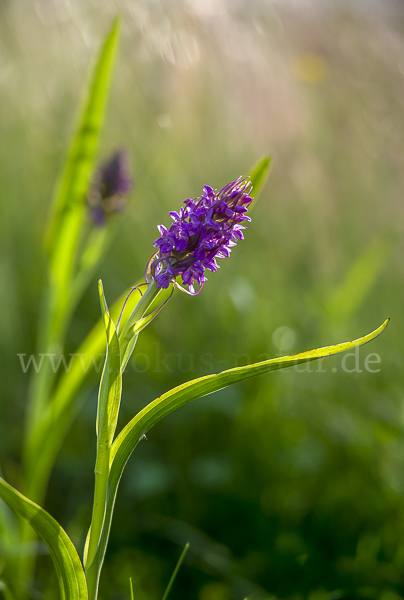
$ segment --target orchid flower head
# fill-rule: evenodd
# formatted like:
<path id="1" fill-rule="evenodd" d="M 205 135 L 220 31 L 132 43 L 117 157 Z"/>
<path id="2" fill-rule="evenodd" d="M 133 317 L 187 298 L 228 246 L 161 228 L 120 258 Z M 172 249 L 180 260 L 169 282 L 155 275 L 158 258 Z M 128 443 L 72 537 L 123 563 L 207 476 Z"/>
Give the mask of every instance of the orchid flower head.
<path id="1" fill-rule="evenodd" d="M 163 225 L 158 226 L 160 236 L 153 244 L 158 249 L 149 262 L 146 278 L 151 276 L 155 281 L 158 288 L 168 288 L 171 283 L 192 295 L 200 293 L 206 281 L 205 270 L 216 271 L 219 267 L 216 259 L 229 256 L 236 243 L 244 238 L 242 230 L 246 228 L 244 224 L 251 220 L 246 214 L 253 199 L 250 195 L 252 188 L 250 179 L 240 177 L 218 191 L 206 185 L 200 197 L 186 200 L 180 209 L 169 213 L 173 223 L 167 228 Z M 188 291 L 179 285 L 177 279 L 180 275 L 182 283 L 188 286 Z"/>

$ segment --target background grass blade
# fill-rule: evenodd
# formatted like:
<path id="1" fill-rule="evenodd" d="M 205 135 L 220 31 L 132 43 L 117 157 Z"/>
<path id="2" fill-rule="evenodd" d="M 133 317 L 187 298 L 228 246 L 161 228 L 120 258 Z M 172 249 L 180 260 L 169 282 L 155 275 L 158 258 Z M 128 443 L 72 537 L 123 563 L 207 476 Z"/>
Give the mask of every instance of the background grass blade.
<path id="1" fill-rule="evenodd" d="M 77 257 L 81 231 L 84 219 L 85 203 L 97 145 L 103 121 L 106 103 L 119 36 L 119 22 L 116 20 L 105 42 L 90 82 L 89 90 L 85 99 L 84 106 L 79 115 L 76 132 L 73 137 L 64 172 L 56 192 L 46 238 L 49 257 L 49 278 L 41 313 L 38 337 L 38 348 L 40 352 L 60 353 L 65 332 L 72 310 L 72 300 L 77 301 L 77 297 L 72 298 L 72 282 Z M 47 362 L 38 375 L 34 377 L 28 411 L 28 439 L 41 420 L 50 399 L 54 375 Z"/>
<path id="2" fill-rule="evenodd" d="M 75 548 L 70 539 L 60 525 L 45 510 L 22 495 L 0 477 L 0 496 L 13 510 L 27 521 L 44 541 L 48 547 L 57 572 L 62 598 L 68 600 L 87 600 L 87 586 L 83 569 Z"/>
<path id="3" fill-rule="evenodd" d="M 379 328 L 367 335 L 353 341 L 304 352 L 294 355 L 272 359 L 249 365 L 224 371 L 218 374 L 210 375 L 190 381 L 171 390 L 152 402 L 136 415 L 121 432 L 112 445 L 110 457 L 110 472 L 108 486 L 107 507 L 102 535 L 93 564 L 97 562 L 100 571 L 104 558 L 110 530 L 117 489 L 123 470 L 130 456 L 140 440 L 143 434 L 164 417 L 180 407 L 191 401 L 251 377 L 273 371 L 331 356 L 347 351 L 362 345 L 374 339 L 383 332 L 389 322 L 388 318 Z"/>
<path id="4" fill-rule="evenodd" d="M 357 313 L 364 303 L 382 270 L 391 256 L 395 243 L 390 237 L 385 236 L 383 237 L 378 237 L 370 243 L 354 261 L 348 271 L 342 283 L 330 294 L 325 303 L 326 313 L 325 318 L 327 321 L 331 320 L 338 324 L 347 323 L 350 318 Z"/>
<path id="5" fill-rule="evenodd" d="M 110 82 L 113 69 L 119 36 L 119 21 L 116 20 L 104 44 L 90 85 L 89 92 L 78 120 L 77 129 L 71 145 L 64 173 L 57 190 L 54 201 L 53 213 L 51 217 L 47 238 L 47 245 L 54 264 L 62 266 L 58 268 L 66 276 L 70 271 L 75 254 L 75 249 L 80 228 L 89 179 L 93 165 L 99 135 L 103 121 Z"/>
<path id="6" fill-rule="evenodd" d="M 116 223 L 109 223 L 108 226 L 94 228 L 90 231 L 86 240 L 86 244 L 81 253 L 74 278 L 72 282 L 70 301 L 70 313 L 74 310 L 95 271 L 107 249 L 110 245 L 116 233 Z"/>
<path id="7" fill-rule="evenodd" d="M 190 545 L 191 544 L 187 543 L 184 548 L 181 554 L 173 573 L 171 577 L 163 597 L 162 600 L 167 600 L 167 598 L 174 582 L 180 568 Z"/>

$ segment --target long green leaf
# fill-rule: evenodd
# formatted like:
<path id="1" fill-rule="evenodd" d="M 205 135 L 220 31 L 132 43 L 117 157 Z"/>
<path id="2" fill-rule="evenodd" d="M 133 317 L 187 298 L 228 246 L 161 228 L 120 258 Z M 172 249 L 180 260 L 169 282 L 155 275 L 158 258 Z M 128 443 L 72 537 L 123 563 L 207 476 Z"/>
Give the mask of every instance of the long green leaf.
<path id="1" fill-rule="evenodd" d="M 103 121 L 107 96 L 119 37 L 119 22 L 116 21 L 104 44 L 93 74 L 83 108 L 80 112 L 75 135 L 73 137 L 64 172 L 55 195 L 46 238 L 49 257 L 49 272 L 48 285 L 42 308 L 38 338 L 38 346 L 41 352 L 57 353 L 61 351 L 62 343 L 72 307 L 72 282 L 82 227 L 84 220 L 85 202 L 99 135 Z M 44 366 L 33 380 L 28 409 L 28 439 L 42 419 L 43 413 L 49 403 L 54 375 L 49 363 L 45 362 Z"/>
<path id="2" fill-rule="evenodd" d="M 171 390 L 152 402 L 141 411 L 128 423 L 115 440 L 111 449 L 110 460 L 110 473 L 108 487 L 108 500 L 102 537 L 97 552 L 97 561 L 100 566 L 104 558 L 109 535 L 117 489 L 124 468 L 131 454 L 141 439 L 144 433 L 165 416 L 189 402 L 243 380 L 258 375 L 345 352 L 362 345 L 374 339 L 383 332 L 389 322 L 388 318 L 379 328 L 367 335 L 353 341 L 317 349 L 290 356 L 272 359 L 258 363 L 224 371 L 218 374 L 209 375 L 183 384 Z"/>
<path id="3" fill-rule="evenodd" d="M 116 439 L 111 449 L 111 471 L 115 469 L 115 464 L 124 465 L 138 442 L 140 437 L 162 418 L 186 403 L 248 378 L 268 372 L 285 368 L 341 353 L 369 342 L 382 333 L 389 322 L 388 318 L 378 329 L 363 337 L 352 341 L 308 351 L 295 355 L 272 359 L 241 367 L 231 369 L 215 374 L 202 377 L 183 384 L 171 390 L 152 402 L 141 411 L 129 422 Z"/>
<path id="4" fill-rule="evenodd" d="M 87 600 L 88 596 L 85 575 L 79 557 L 73 544 L 61 526 L 42 508 L 25 497 L 0 477 L 0 496 L 15 512 L 28 521 L 35 531 L 41 537 L 48 547 L 58 575 L 61 597 L 67 600 Z"/>
<path id="5" fill-rule="evenodd" d="M 103 123 L 107 97 L 119 38 L 119 21 L 116 20 L 109 35 L 104 44 L 91 81 L 88 96 L 85 102 L 77 123 L 77 130 L 71 145 L 65 170 L 55 196 L 53 214 L 49 227 L 47 241 L 53 267 L 57 274 L 59 280 L 70 279 L 76 253 L 77 242 L 82 223 L 82 217 L 85 206 L 85 200 L 101 127 Z"/>
<path id="6" fill-rule="evenodd" d="M 86 240 L 85 245 L 80 255 L 77 268 L 71 288 L 70 307 L 70 313 L 74 310 L 96 269 L 116 233 L 115 223 L 109 223 L 104 227 L 96 227 L 91 230 Z"/>

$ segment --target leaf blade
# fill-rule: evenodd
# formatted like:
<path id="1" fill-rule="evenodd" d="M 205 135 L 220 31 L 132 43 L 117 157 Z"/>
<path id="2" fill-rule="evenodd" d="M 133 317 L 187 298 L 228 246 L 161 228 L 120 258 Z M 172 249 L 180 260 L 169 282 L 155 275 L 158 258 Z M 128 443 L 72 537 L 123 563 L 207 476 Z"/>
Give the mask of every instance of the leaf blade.
<path id="1" fill-rule="evenodd" d="M 130 444 L 126 438 L 130 437 L 132 444 L 136 445 L 139 437 L 162 418 L 177 408 L 193 400 L 248 378 L 268 372 L 281 369 L 344 352 L 362 345 L 374 339 L 383 332 L 389 321 L 388 318 L 379 328 L 367 335 L 352 341 L 316 349 L 289 356 L 267 360 L 254 364 L 227 370 L 217 374 L 204 376 L 176 387 L 152 402 L 133 418 L 121 432 L 114 442 L 111 449 L 110 463 L 112 469 L 119 452 L 122 456 L 118 459 L 120 463 L 124 456 L 126 462 L 130 454 L 126 457 Z M 124 444 L 126 449 L 120 450 Z"/>
<path id="2" fill-rule="evenodd" d="M 81 110 L 63 174 L 55 195 L 53 213 L 48 228 L 46 240 L 51 259 L 51 268 L 57 275 L 60 280 L 69 279 L 73 267 L 78 236 L 80 231 L 85 199 L 100 132 L 103 123 L 107 97 L 119 38 L 119 21 L 116 20 L 101 50 L 100 56 L 92 76 L 85 104 Z"/>
<path id="3" fill-rule="evenodd" d="M 28 521 L 35 531 L 44 541 L 48 547 L 57 572 L 62 598 L 69 600 L 88 600 L 86 578 L 75 547 L 66 533 L 56 520 L 38 505 L 29 500 L 0 477 L 0 497 L 18 514 Z"/>

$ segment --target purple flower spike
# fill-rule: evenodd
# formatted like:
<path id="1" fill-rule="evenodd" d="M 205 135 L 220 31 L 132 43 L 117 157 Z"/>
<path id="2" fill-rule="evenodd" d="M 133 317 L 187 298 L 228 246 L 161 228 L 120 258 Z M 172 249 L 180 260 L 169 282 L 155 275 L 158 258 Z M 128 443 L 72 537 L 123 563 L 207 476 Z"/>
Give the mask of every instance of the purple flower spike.
<path id="1" fill-rule="evenodd" d="M 245 214 L 252 200 L 250 196 L 252 185 L 248 178 L 241 177 L 218 191 L 206 185 L 200 198 L 188 199 L 184 202 L 185 206 L 178 211 L 169 212 L 173 222 L 168 229 L 162 225 L 158 226 L 160 236 L 153 244 L 158 249 L 149 266 L 151 274 L 159 288 L 168 288 L 171 282 L 185 291 L 187 291 L 176 283 L 176 278 L 181 275 L 183 284 L 188 286 L 188 293 L 195 295 L 201 291 L 206 280 L 205 273 L 206 268 L 213 272 L 220 268 L 215 259 L 229 256 L 232 248 L 243 235 L 241 230 L 246 228 L 240 223 L 251 220 Z M 195 284 L 200 288 L 195 292 Z"/>
<path id="2" fill-rule="evenodd" d="M 131 177 L 128 157 L 125 151 L 121 150 L 117 150 L 105 163 L 101 165 L 95 176 L 89 198 L 89 202 L 92 220 L 95 226 L 104 226 L 107 216 L 114 213 L 123 212 L 125 205 L 124 196 L 131 192 L 133 186 L 133 182 Z"/>

